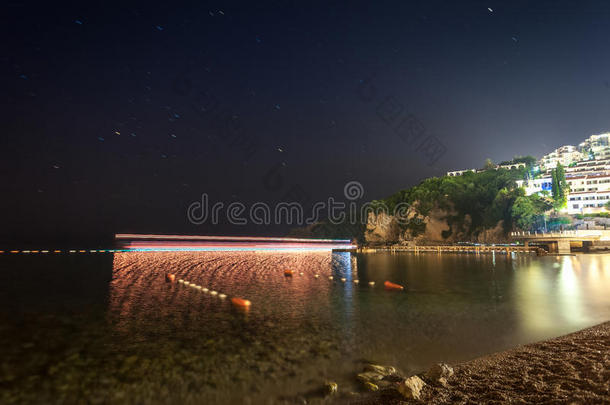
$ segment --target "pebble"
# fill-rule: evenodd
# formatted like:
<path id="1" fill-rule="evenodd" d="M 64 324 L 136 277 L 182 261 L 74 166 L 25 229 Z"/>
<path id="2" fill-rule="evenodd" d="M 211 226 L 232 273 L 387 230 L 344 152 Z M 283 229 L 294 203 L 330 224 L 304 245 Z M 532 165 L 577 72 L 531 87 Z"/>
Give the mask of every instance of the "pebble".
<path id="1" fill-rule="evenodd" d="M 379 389 L 379 388 L 376 384 L 369 382 L 365 382 L 367 383 L 364 383 L 365 388 L 369 391 L 378 391 Z"/>
<path id="2" fill-rule="evenodd" d="M 331 395 L 336 394 L 338 390 L 338 384 L 335 382 L 327 382 L 324 387 L 326 394 Z"/>

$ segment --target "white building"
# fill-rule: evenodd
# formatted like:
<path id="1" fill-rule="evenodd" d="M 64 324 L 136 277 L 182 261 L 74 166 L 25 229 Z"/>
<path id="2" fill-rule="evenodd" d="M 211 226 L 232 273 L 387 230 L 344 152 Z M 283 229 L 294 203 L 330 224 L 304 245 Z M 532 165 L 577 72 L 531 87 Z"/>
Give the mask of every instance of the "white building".
<path id="1" fill-rule="evenodd" d="M 607 159 L 610 158 L 610 133 L 602 133 L 604 134 L 592 135 L 583 142 L 579 144 L 579 149 L 584 155 L 587 159 L 591 158 L 597 160 Z"/>
<path id="2" fill-rule="evenodd" d="M 566 177 L 581 176 L 585 175 L 600 174 L 610 174 L 610 159 L 603 159 L 601 160 L 586 160 L 574 163 L 573 165 L 565 168 Z"/>
<path id="3" fill-rule="evenodd" d="M 569 193 L 568 202 L 567 213 L 572 215 L 577 214 L 589 214 L 594 213 L 607 212 L 605 206 L 608 201 L 610 201 L 610 190 L 608 191 L 582 192 Z"/>
<path id="4" fill-rule="evenodd" d="M 575 146 L 569 145 L 565 145 L 544 156 L 540 159 L 539 163 L 542 169 L 551 169 L 556 167 L 559 162 L 564 166 L 568 166 L 574 162 L 577 162 L 583 160 L 583 155 Z"/>
<path id="5" fill-rule="evenodd" d="M 455 177 L 456 176 L 460 176 L 468 172 L 478 173 L 486 171 L 488 169 L 466 169 L 464 170 L 460 170 L 447 172 L 447 176 Z M 498 165 L 493 169 L 497 170 L 501 168 L 504 169 L 509 170 L 521 168 L 525 168 L 527 164 L 523 163 L 508 163 L 506 164 Z"/>
<path id="6" fill-rule="evenodd" d="M 585 192 L 601 192 L 610 191 L 610 174 L 592 174 L 594 175 L 577 176 L 566 178 L 566 181 L 570 187 L 570 193 Z"/>
<path id="7" fill-rule="evenodd" d="M 567 214 L 588 214 L 608 211 L 605 205 L 610 199 L 610 173 L 603 174 L 581 175 L 575 175 L 571 177 L 567 177 L 566 181 L 570 188 L 567 198 Z M 530 195 L 544 191 L 551 193 L 552 185 L 552 177 L 545 177 L 537 179 L 524 181 L 520 180 L 516 182 L 518 186 L 524 188 L 526 195 Z"/>
<path id="8" fill-rule="evenodd" d="M 468 172 L 476 172 L 476 170 L 474 169 L 467 169 L 463 170 L 453 171 L 447 172 L 447 176 L 455 177 L 456 176 L 460 176 Z"/>
<path id="9" fill-rule="evenodd" d="M 517 180 L 516 182 L 518 187 L 524 187 L 526 195 L 530 195 L 542 192 L 543 191 L 548 191 L 550 195 L 552 188 L 552 177 L 545 177 L 531 180 Z"/>
<path id="10" fill-rule="evenodd" d="M 522 163 L 514 163 L 500 164 L 496 166 L 496 169 L 500 169 L 500 168 L 508 170 L 516 169 L 521 168 L 525 168 L 526 166 L 526 164 L 521 162 Z"/>

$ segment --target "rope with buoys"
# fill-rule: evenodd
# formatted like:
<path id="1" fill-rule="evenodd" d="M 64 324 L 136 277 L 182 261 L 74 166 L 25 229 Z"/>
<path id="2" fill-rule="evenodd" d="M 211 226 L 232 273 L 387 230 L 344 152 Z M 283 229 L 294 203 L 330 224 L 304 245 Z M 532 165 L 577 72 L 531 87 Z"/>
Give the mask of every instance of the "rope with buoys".
<path id="1" fill-rule="evenodd" d="M 209 293 L 210 295 L 215 296 L 223 300 L 227 298 L 227 295 L 214 290 L 210 290 L 207 288 L 188 281 L 183 279 L 178 279 L 178 283 L 187 286 L 189 286 L 205 293 Z M 252 303 L 248 300 L 237 297 L 233 297 L 230 299 L 232 304 L 240 309 L 245 310 L 249 310 Z M 174 274 L 169 273 L 165 275 L 165 281 L 173 283 L 177 277 Z"/>
<path id="2" fill-rule="evenodd" d="M 384 281 L 384 288 L 387 290 L 400 291 L 404 290 L 404 286 L 388 281 Z M 292 277 L 295 271 L 292 270 L 284 270 L 284 277 Z M 342 276 L 339 280 L 343 283 L 347 283 L 347 278 Z M 375 281 L 369 281 L 368 284 L 371 288 L 375 286 Z M 354 279 L 353 282 L 355 284 L 360 284 L 360 279 Z M 334 281 L 334 276 L 329 275 L 327 280 Z M 321 276 L 317 273 L 312 276 L 317 279 Z M 304 275 L 304 273 L 300 271 L 299 275 Z"/>

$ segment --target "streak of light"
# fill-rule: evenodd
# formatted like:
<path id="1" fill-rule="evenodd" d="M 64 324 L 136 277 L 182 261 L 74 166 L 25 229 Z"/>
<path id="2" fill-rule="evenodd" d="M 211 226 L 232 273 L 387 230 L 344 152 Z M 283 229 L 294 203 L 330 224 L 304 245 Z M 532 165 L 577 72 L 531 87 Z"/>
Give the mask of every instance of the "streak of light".
<path id="1" fill-rule="evenodd" d="M 165 248 L 159 247 L 144 247 L 132 248 L 122 251 L 139 252 L 165 252 L 188 251 L 206 251 L 210 252 L 217 251 L 247 251 L 251 252 L 264 251 L 300 252 L 315 251 L 329 251 L 340 248 L 345 249 L 345 246 L 335 247 L 329 246 L 331 247 L 169 247 Z M 350 248 L 356 248 L 355 246 Z"/>
<path id="2" fill-rule="evenodd" d="M 174 235 L 135 234 L 116 234 L 115 239 L 150 239 L 173 240 L 196 240 L 219 241 L 253 241 L 276 242 L 292 242 L 315 243 L 329 242 L 340 243 L 351 243 L 351 240 L 341 239 L 310 239 L 298 238 L 276 237 L 238 237 L 222 236 Z"/>

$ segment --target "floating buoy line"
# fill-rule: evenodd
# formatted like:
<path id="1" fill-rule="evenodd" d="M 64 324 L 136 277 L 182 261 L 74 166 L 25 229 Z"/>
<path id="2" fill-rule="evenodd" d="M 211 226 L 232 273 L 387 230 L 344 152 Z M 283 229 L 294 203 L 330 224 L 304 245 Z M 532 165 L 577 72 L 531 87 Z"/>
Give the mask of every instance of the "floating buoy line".
<path id="1" fill-rule="evenodd" d="M 226 294 L 210 289 L 184 279 L 178 279 L 177 283 L 194 289 L 218 298 L 224 301 L 227 297 Z M 247 310 L 251 307 L 251 303 L 249 300 L 237 297 L 231 297 L 230 300 L 233 306 L 237 307 L 238 309 Z M 404 290 L 404 286 L 387 281 L 384 281 L 384 288 L 387 290 L 396 290 L 400 291 Z M 176 275 L 168 272 L 165 276 L 165 281 L 171 283 L 176 282 Z M 284 270 L 284 277 L 292 277 L 294 273 L 292 270 Z M 374 287 L 376 282 L 370 280 L 367 285 Z M 343 277 L 340 279 L 342 283 L 347 283 L 347 278 Z M 359 279 L 354 279 L 353 284 L 359 284 Z M 313 278 L 317 279 L 319 278 L 319 274 L 315 274 Z M 332 276 L 327 277 L 331 281 L 335 278 Z M 303 271 L 298 274 L 304 275 Z"/>
<path id="2" fill-rule="evenodd" d="M 7 250 L 9 251 L 0 250 L 0 254 L 8 253 L 13 254 L 43 254 L 52 253 L 57 254 L 66 253 L 70 254 L 81 253 L 111 253 L 128 252 L 131 250 L 121 249 L 91 249 L 87 250 L 83 249 L 78 250 L 74 249 L 66 250 L 56 249 L 52 250 L 48 249 L 44 249 L 40 250 Z M 196 285 L 182 279 L 178 282 L 187 286 L 190 286 L 205 293 L 210 293 L 210 295 L 223 299 L 227 298 L 227 295 L 216 291 L 211 291 L 205 287 Z M 404 291 L 404 286 L 388 281 L 384 281 L 384 288 L 387 290 L 400 291 Z M 249 308 L 250 304 L 250 301 L 239 298 L 238 299 L 241 304 L 237 304 L 231 299 L 234 305 L 245 308 Z M 295 272 L 289 269 L 284 271 L 284 276 L 287 278 L 292 278 Z M 175 274 L 166 274 L 166 281 L 171 282 L 175 281 Z M 375 286 L 375 281 L 369 281 L 368 284 L 371 288 Z M 343 277 L 339 279 L 343 283 L 347 282 L 347 278 Z M 333 281 L 335 278 L 332 275 L 328 276 L 328 280 Z M 317 274 L 313 274 L 315 279 L 319 279 L 321 275 Z M 355 284 L 359 284 L 359 280 L 354 278 L 353 283 Z M 304 276 L 304 272 L 297 272 L 298 276 Z M 246 302 L 249 304 L 244 304 Z"/>
<path id="3" fill-rule="evenodd" d="M 227 298 L 227 294 L 225 294 L 215 290 L 211 290 L 195 283 L 190 282 L 187 280 L 182 279 L 178 279 L 177 282 L 182 285 L 187 286 L 204 293 L 208 293 L 212 296 L 224 300 Z M 240 309 L 249 310 L 251 303 L 250 301 L 242 298 L 236 297 L 231 297 L 230 300 L 232 304 L 236 307 Z M 167 273 L 165 277 L 166 282 L 174 283 L 176 280 L 175 274 Z"/>
<path id="4" fill-rule="evenodd" d="M 9 251 L 0 250 L 0 254 L 6 253 L 17 254 L 45 254 L 52 253 L 56 254 L 67 253 L 71 254 L 78 253 L 111 253 L 126 252 L 130 252 L 130 250 L 124 249 L 78 249 L 80 250 L 72 249 L 68 249 L 64 250 L 58 249 L 45 249 L 33 250 L 26 249 L 22 250 L 7 250 Z"/>
<path id="5" fill-rule="evenodd" d="M 384 288 L 387 290 L 391 290 L 400 291 L 404 290 L 404 286 L 390 282 L 391 281 L 384 281 Z M 291 270 L 284 270 L 284 277 L 292 277 L 295 272 Z M 347 283 L 348 281 L 346 277 L 342 277 L 339 279 L 341 283 Z M 371 288 L 375 286 L 375 281 L 369 281 L 368 284 Z M 354 279 L 351 281 L 355 284 L 360 284 L 360 279 Z M 328 278 L 329 281 L 333 281 L 335 276 L 329 275 Z M 315 274 L 312 276 L 316 279 L 320 278 L 320 274 Z M 302 276 L 305 274 L 302 272 L 297 273 Z"/>

